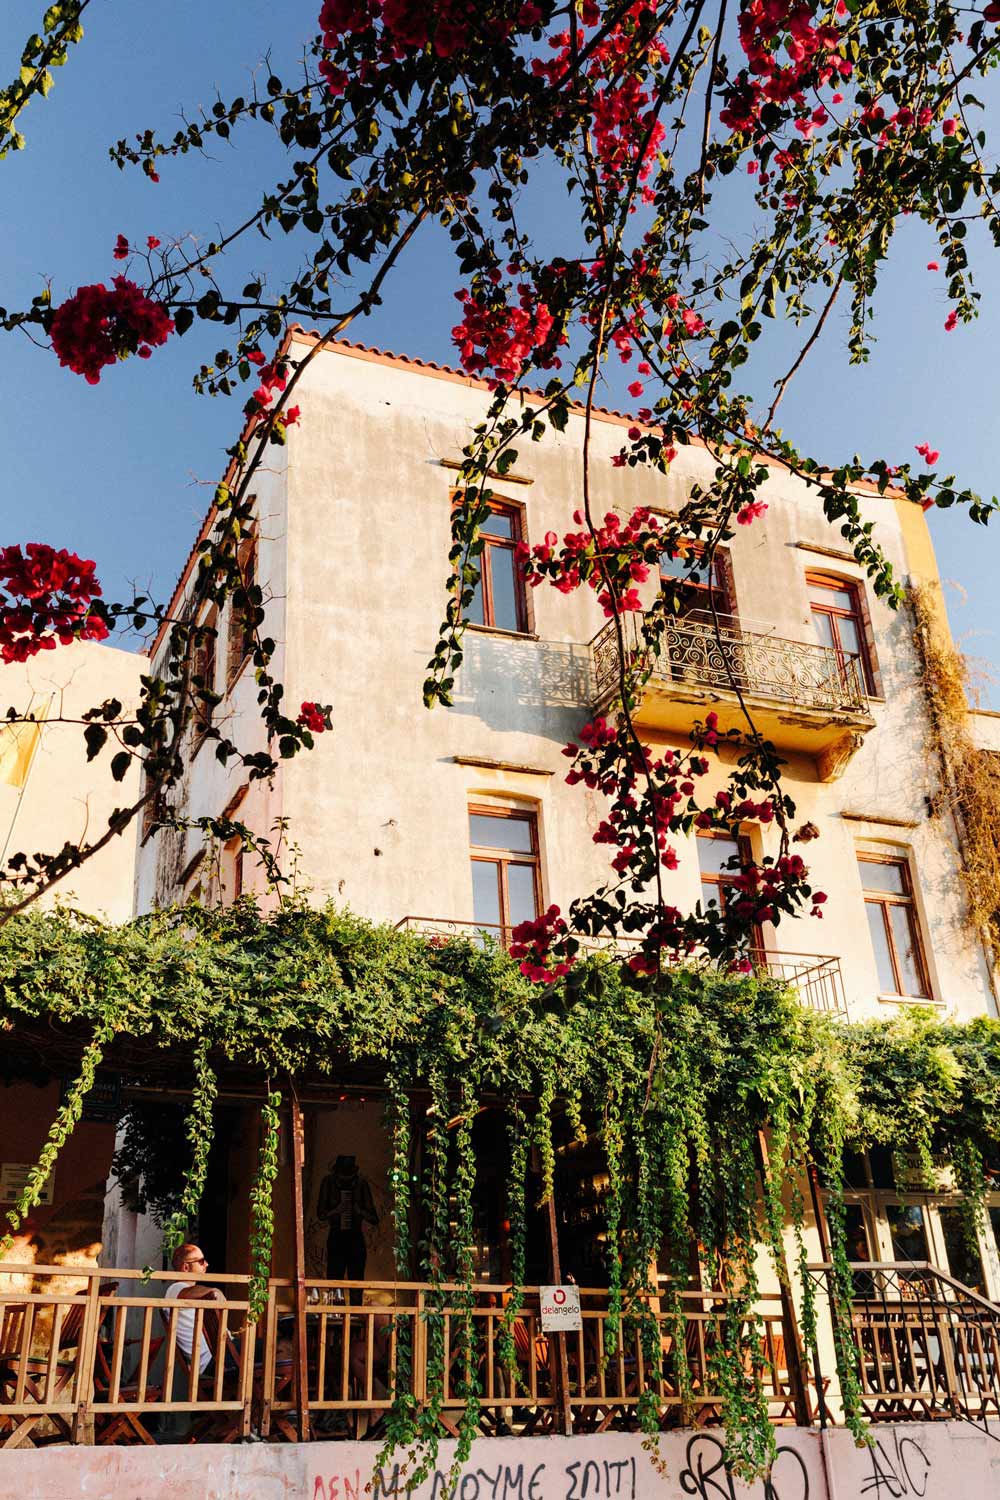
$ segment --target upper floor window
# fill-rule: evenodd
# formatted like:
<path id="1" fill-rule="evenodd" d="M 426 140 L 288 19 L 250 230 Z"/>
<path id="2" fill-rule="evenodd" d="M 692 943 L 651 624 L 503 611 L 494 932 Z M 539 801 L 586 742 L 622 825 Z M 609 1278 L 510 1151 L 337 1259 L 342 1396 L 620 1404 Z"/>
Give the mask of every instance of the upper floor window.
<path id="1" fill-rule="evenodd" d="M 697 846 L 701 881 L 702 903 L 705 908 L 714 901 L 721 911 L 725 911 L 727 902 L 742 867 L 751 861 L 749 841 L 744 837 L 704 831 L 697 834 Z M 731 866 L 729 861 L 739 859 L 739 866 Z"/>
<path id="2" fill-rule="evenodd" d="M 533 812 L 475 806 L 469 809 L 474 921 L 489 930 L 496 930 L 506 945 L 511 928 L 524 921 L 536 918 L 541 910 L 537 819 Z"/>
<path id="3" fill-rule="evenodd" d="M 230 601 L 227 637 L 227 667 L 226 678 L 227 686 L 231 686 L 246 660 L 254 651 L 256 627 L 254 607 L 245 596 L 257 585 L 258 548 L 256 534 L 251 534 L 240 543 L 237 556 L 241 583 L 239 587 L 239 601 L 234 597 Z"/>
<path id="4" fill-rule="evenodd" d="M 675 557 L 667 552 L 661 553 L 659 565 L 660 588 L 673 606 L 671 613 L 683 617 L 691 617 L 703 622 L 711 622 L 716 614 L 722 624 L 732 624 L 736 614 L 732 576 L 728 553 L 717 548 L 710 562 L 702 562 L 702 548 L 697 544 L 693 544 L 698 567 L 692 572 L 692 553 Z"/>
<path id="5" fill-rule="evenodd" d="M 928 999 L 930 993 L 908 863 L 904 858 L 894 858 L 871 854 L 859 854 L 858 858 L 867 916 L 877 966 L 880 994 Z"/>
<path id="6" fill-rule="evenodd" d="M 524 632 L 528 629 L 526 591 L 514 551 L 523 534 L 521 508 L 515 505 L 491 500 L 491 514 L 480 529 L 480 536 L 485 544 L 480 558 L 481 576 L 466 612 L 468 622 L 513 632 Z"/>
<path id="7" fill-rule="evenodd" d="M 194 734 L 196 746 L 201 743 L 213 720 L 217 656 L 217 612 L 213 610 L 202 622 L 203 633 L 196 639 L 192 653 L 192 673 L 191 688 L 194 699 Z"/>
<path id="8" fill-rule="evenodd" d="M 842 674 L 845 670 L 845 662 L 855 655 L 859 659 L 863 685 L 870 694 L 876 692 L 873 657 L 869 644 L 865 607 L 860 586 L 857 582 L 816 573 L 807 573 L 807 584 L 814 629 L 820 643 L 835 652 Z"/>

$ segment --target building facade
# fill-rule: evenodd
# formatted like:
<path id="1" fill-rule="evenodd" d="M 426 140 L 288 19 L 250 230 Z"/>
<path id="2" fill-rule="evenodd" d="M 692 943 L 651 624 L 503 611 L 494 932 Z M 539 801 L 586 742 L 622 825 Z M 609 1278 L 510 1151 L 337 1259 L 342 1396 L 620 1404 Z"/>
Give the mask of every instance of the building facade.
<path id="1" fill-rule="evenodd" d="M 375 920 L 443 934 L 483 929 L 504 940 L 511 925 L 554 903 L 563 908 L 607 878 L 606 852 L 591 837 L 605 811 L 599 794 L 566 785 L 563 746 L 614 696 L 616 660 L 607 622 L 592 593 L 522 587 L 512 549 L 567 529 L 580 498 L 583 413 L 521 450 L 513 470 L 491 481 L 495 508 L 453 707 L 424 710 L 420 691 L 443 611 L 450 513 L 461 452 L 490 399 L 483 383 L 435 366 L 341 343 L 313 362 L 297 388 L 304 419 L 258 487 L 255 575 L 265 594 L 266 632 L 279 642 L 276 670 L 291 705 L 307 699 L 333 705 L 333 731 L 318 737 L 314 751 L 282 764 L 273 784 L 245 784 L 192 737 L 178 808 L 191 817 L 234 811 L 259 836 L 286 822 L 284 861 L 318 903 L 329 899 Z M 733 673 L 759 728 L 785 758 L 784 787 L 796 803 L 796 824 L 811 822 L 820 834 L 805 850 L 815 884 L 829 895 L 821 917 L 804 917 L 759 934 L 765 967 L 796 984 L 804 1001 L 857 1022 L 915 1008 L 962 1019 L 997 1014 L 996 975 L 964 899 L 959 831 L 943 800 L 913 612 L 883 604 L 803 482 L 776 469 L 766 487 L 767 521 L 735 530 L 713 588 L 688 589 L 638 718 L 649 744 L 687 746 L 690 723 L 713 707 L 723 729 L 740 723 Z M 944 1202 L 901 1200 L 888 1160 L 859 1162 L 852 1185 L 852 1231 L 870 1259 L 927 1258 L 1000 1299 L 1000 1264 L 993 1232 L 983 1237 L 981 1266 L 964 1254 L 957 1213 Z M 263 881 L 237 848 L 205 849 L 201 835 L 147 830 L 138 851 L 137 911 L 190 899 L 224 900 Z M 598 410 L 591 439 L 595 512 L 627 515 L 640 503 L 670 515 L 714 472 L 708 451 L 682 448 L 668 477 L 612 465 L 630 418 Z M 872 492 L 862 504 L 897 578 L 937 599 L 932 628 L 948 635 L 926 515 L 912 504 Z M 213 672 L 226 731 L 248 750 L 261 744 L 253 678 L 237 621 L 221 618 Z M 684 910 L 699 900 L 723 900 L 732 840 L 696 837 L 678 841 L 680 870 L 667 876 L 667 899 Z M 755 857 L 776 852 L 778 831 L 754 828 L 747 841 Z M 980 742 L 991 745 L 998 720 L 984 714 L 974 724 Z M 723 651 L 716 650 L 709 603 L 721 619 Z M 991 1227 L 1000 1233 L 1000 1196 Z"/>
<path id="2" fill-rule="evenodd" d="M 566 785 L 564 746 L 614 699 L 617 649 L 594 595 L 522 587 L 514 548 L 567 530 L 580 499 L 583 414 L 521 451 L 512 471 L 494 480 L 482 573 L 452 707 L 424 710 L 421 690 L 443 612 L 452 501 L 463 448 L 490 402 L 485 385 L 448 370 L 341 342 L 313 361 L 295 392 L 304 416 L 257 482 L 255 534 L 241 561 L 262 592 L 286 704 L 331 703 L 333 728 L 262 783 L 213 756 L 211 736 L 192 725 L 170 805 L 185 820 L 230 815 L 273 844 L 283 870 L 310 898 L 440 937 L 485 933 L 505 944 L 513 924 L 602 885 L 608 856 L 592 837 L 605 812 L 600 795 Z M 997 1015 L 996 974 L 964 895 L 961 832 L 947 808 L 913 611 L 883 604 L 803 483 L 775 468 L 766 486 L 767 522 L 737 529 L 709 586 L 686 586 L 638 715 L 644 741 L 685 748 L 691 723 L 712 708 L 723 730 L 739 724 L 739 695 L 785 761 L 784 787 L 816 834 L 806 851 L 824 913 L 759 932 L 754 962 L 795 985 L 803 1002 L 850 1022 L 916 1011 L 965 1019 Z M 213 1349 L 215 1377 L 187 1371 L 188 1411 L 231 1439 L 262 1420 L 265 1435 L 291 1439 L 280 1458 L 195 1468 L 180 1455 L 159 1469 L 179 1488 L 207 1475 L 221 1497 L 252 1481 L 258 1494 L 361 1495 L 377 1445 L 344 1443 L 330 1462 L 296 1436 L 374 1437 L 386 1405 L 388 1305 L 420 1349 L 424 1287 L 394 1281 L 390 1146 L 377 1089 L 349 1084 L 292 1111 L 278 1166 L 276 1225 L 268 1313 L 259 1333 L 245 1332 L 238 1358 L 239 1397 L 225 1398 L 221 1334 Z M 593 1235 L 552 1211 L 548 1263 L 528 1266 L 534 1301 L 518 1318 L 527 1417 L 487 1352 L 484 1434 L 520 1434 L 495 1454 L 487 1435 L 461 1478 L 461 1500 L 516 1490 L 519 1500 L 723 1493 L 721 1442 L 709 1433 L 666 1434 L 667 1471 L 651 1466 L 635 1428 L 637 1346 L 610 1363 L 601 1353 L 609 1303 Z M 862 1281 L 856 1335 L 876 1421 L 973 1414 L 986 1430 L 1000 1395 L 1000 1194 L 992 1196 L 972 1254 L 950 1182 L 908 1184 L 887 1150 L 848 1163 L 850 1259 L 879 1264 L 882 1311 Z M 845 1432 L 829 1433 L 837 1402 L 825 1376 L 792 1372 L 796 1310 L 761 1255 L 768 1403 L 774 1422 L 800 1424 L 778 1447 L 783 1476 L 761 1494 L 831 1494 L 894 1484 L 893 1494 L 926 1494 L 930 1464 L 966 1474 L 969 1493 L 989 1492 L 992 1436 L 958 1454 L 957 1424 L 909 1428 L 914 1480 L 899 1449 L 858 1460 Z M 87 1285 L 94 1308 L 92 1410 L 76 1405 L 73 1436 L 96 1418 L 97 1442 L 155 1438 L 158 1406 L 178 1398 L 170 1323 L 136 1268 L 157 1262 L 159 1231 L 112 1191 L 100 1264 Z M 222 847 L 148 817 L 138 836 L 134 910 L 272 896 L 262 869 L 236 838 Z M 217 1150 L 198 1232 L 237 1319 L 246 1308 L 248 1195 L 259 1140 L 256 1109 L 234 1081 L 218 1097 Z M 595 510 L 626 516 L 641 504 L 670 516 L 714 473 L 707 450 L 683 448 L 666 478 L 612 464 L 631 418 L 599 410 L 591 442 Z M 264 748 L 245 620 L 230 606 L 204 617 L 217 633 L 198 666 L 220 697 L 211 717 L 247 753 Z M 498 1248 L 504 1138 L 486 1112 L 477 1125 L 477 1166 L 484 1204 L 476 1249 L 476 1311 L 486 1351 L 493 1351 L 508 1275 Z M 935 601 L 929 628 L 948 638 L 926 517 L 918 508 L 872 491 L 862 504 L 897 577 Z M 678 839 L 679 869 L 665 877 L 671 903 L 724 902 L 737 839 Z M 329 1209 L 347 1162 L 366 1185 L 360 1276 L 330 1269 Z M 720 1419 L 705 1343 L 726 1299 L 707 1283 L 685 1293 L 700 1424 Z M 563 1275 L 585 1289 L 582 1329 L 560 1345 L 540 1332 L 541 1282 L 555 1279 L 560 1247 Z M 567 1148 L 556 1179 L 582 1224 L 598 1221 L 607 1173 Z M 88 1460 L 115 1499 L 147 1472 L 142 1462 Z M 828 1259 L 819 1196 L 805 1205 L 805 1249 L 814 1264 Z M 751 828 L 745 848 L 756 858 L 777 852 L 776 830 Z M 947 1342 L 980 1383 L 975 1402 L 941 1352 Z M 978 745 L 995 750 L 997 720 L 985 714 L 973 724 Z M 168 614 L 183 614 L 196 557 L 194 550 Z M 909 1339 L 906 1377 L 881 1365 Z M 935 1333 L 913 1332 L 913 1302 L 923 1318 L 932 1302 Z M 299 1376 L 282 1344 L 294 1312 Z M 167 1332 L 168 1362 L 149 1334 L 158 1313 Z M 688 1399 L 674 1390 L 665 1402 L 689 1426 Z M 100 1279 L 113 1269 L 126 1290 L 102 1293 Z M 426 1482 L 432 1500 L 445 1482 L 440 1470 Z M 711 773 L 721 787 L 731 748 Z M 263 1340 L 263 1364 L 253 1367 L 253 1338 Z M 968 1354 L 971 1327 L 987 1353 Z M 290 357 L 311 342 L 293 334 Z"/>

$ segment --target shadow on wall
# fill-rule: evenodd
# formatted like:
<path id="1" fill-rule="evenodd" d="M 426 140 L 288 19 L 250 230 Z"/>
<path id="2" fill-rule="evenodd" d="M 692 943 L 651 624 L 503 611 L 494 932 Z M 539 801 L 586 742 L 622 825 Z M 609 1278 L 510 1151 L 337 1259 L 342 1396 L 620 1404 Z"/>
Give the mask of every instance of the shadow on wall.
<path id="1" fill-rule="evenodd" d="M 562 744 L 575 733 L 582 717 L 588 715 L 593 697 L 593 667 L 589 645 L 497 637 L 470 632 L 465 639 L 466 653 L 454 696 L 453 712 L 478 717 L 491 728 L 507 732 L 525 732 L 550 738 Z"/>

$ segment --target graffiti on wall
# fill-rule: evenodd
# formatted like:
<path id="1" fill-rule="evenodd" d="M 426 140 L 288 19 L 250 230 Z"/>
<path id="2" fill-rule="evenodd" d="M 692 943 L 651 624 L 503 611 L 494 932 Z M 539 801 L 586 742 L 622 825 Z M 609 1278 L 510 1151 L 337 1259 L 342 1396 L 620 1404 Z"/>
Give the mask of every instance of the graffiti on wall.
<path id="1" fill-rule="evenodd" d="M 635 1434 L 480 1442 L 458 1480 L 454 1500 L 686 1500 L 830 1500 L 819 1433 L 788 1429 L 778 1434 L 776 1458 L 769 1475 L 751 1486 L 740 1482 L 728 1471 L 722 1438 L 706 1431 L 668 1434 L 661 1439 L 660 1463 L 655 1465 Z M 932 1482 L 932 1442 L 924 1430 L 887 1427 L 876 1432 L 870 1445 L 859 1449 L 843 1429 L 830 1431 L 829 1463 L 836 1469 L 838 1500 L 935 1500 Z M 449 1491 L 447 1458 L 415 1491 L 408 1487 L 406 1465 L 393 1464 L 373 1474 L 355 1449 L 348 1462 L 344 1450 L 313 1460 L 300 1500 L 444 1500 Z M 980 1476 L 984 1455 L 968 1453 Z"/>

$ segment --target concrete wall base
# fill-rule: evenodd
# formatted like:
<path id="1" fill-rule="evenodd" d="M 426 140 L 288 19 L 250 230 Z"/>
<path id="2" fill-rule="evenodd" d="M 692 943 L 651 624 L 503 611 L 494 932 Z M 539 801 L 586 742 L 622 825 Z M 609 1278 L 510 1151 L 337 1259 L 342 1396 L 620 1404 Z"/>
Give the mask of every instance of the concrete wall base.
<path id="1" fill-rule="evenodd" d="M 663 1435 L 656 1464 L 639 1435 L 618 1433 L 596 1436 L 479 1440 L 458 1482 L 457 1500 L 713 1500 L 960 1500 L 994 1500 L 1000 1492 L 1000 1427 L 994 1425 L 991 1435 L 961 1422 L 878 1427 L 872 1448 L 857 1448 L 846 1431 L 779 1430 L 777 1459 L 770 1480 L 746 1487 L 726 1474 L 721 1438 L 706 1430 Z M 392 1463 L 371 1483 L 379 1444 L 364 1442 L 325 1442 L 307 1444 L 106 1448 L 66 1447 L 0 1452 L 0 1497 L 4 1500 L 265 1500 L 400 1500 L 408 1493 L 402 1466 Z M 414 1500 L 441 1500 L 454 1443 L 442 1443 L 438 1470 L 414 1492 Z"/>

